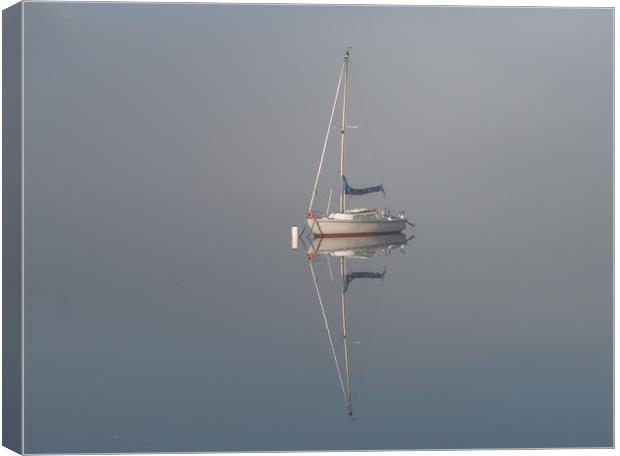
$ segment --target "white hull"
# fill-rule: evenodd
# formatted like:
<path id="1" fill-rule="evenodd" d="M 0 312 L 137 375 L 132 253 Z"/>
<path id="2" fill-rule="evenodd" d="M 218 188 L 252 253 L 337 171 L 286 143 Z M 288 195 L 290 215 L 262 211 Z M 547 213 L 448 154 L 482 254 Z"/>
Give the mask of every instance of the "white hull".
<path id="1" fill-rule="evenodd" d="M 340 220 L 323 217 L 325 218 L 308 219 L 307 222 L 314 235 L 318 237 L 337 237 L 360 236 L 370 236 L 378 234 L 397 233 L 402 232 L 406 226 L 406 221 L 401 219 L 393 220 L 380 220 L 370 221 L 348 220 Z"/>

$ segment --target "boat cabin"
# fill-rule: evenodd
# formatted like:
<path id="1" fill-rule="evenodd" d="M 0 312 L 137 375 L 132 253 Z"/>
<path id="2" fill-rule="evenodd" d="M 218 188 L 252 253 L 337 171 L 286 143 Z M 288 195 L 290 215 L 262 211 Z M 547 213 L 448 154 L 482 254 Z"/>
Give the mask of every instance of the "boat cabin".
<path id="1" fill-rule="evenodd" d="M 343 213 L 334 213 L 329 215 L 328 218 L 332 219 L 341 220 L 370 221 L 379 219 L 379 211 L 376 209 L 351 209 Z"/>

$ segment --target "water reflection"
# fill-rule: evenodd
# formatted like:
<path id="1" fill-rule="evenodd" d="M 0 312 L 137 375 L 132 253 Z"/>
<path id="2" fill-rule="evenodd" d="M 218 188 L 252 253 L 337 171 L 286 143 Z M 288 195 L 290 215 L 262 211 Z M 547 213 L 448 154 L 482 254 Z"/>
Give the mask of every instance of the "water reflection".
<path id="1" fill-rule="evenodd" d="M 349 347 L 350 343 L 347 320 L 349 299 L 347 295 L 353 281 L 359 279 L 379 279 L 383 281 L 386 275 L 385 265 L 382 270 L 360 270 L 360 262 L 376 256 L 386 256 L 397 250 L 402 254 L 406 253 L 406 245 L 414 236 L 407 237 L 402 233 L 363 237 L 317 238 L 312 239 L 306 249 L 307 258 L 331 351 L 332 358 L 338 377 L 340 387 L 342 391 L 347 414 L 353 418 L 353 408 L 351 386 L 351 377 Z M 342 352 L 339 357 L 334 340 L 334 333 L 330 324 L 326 308 L 330 303 L 325 300 L 320 287 L 316 265 L 324 261 L 327 263 L 330 277 L 332 281 L 338 278 L 340 283 L 339 298 L 342 341 Z M 338 270 L 335 275 L 330 258 L 337 258 Z"/>
<path id="2" fill-rule="evenodd" d="M 405 253 L 405 247 L 407 243 L 413 236 L 407 238 L 405 234 L 401 233 L 360 237 L 344 237 L 324 238 L 316 237 L 311 241 L 307 250 L 307 255 L 310 260 L 314 260 L 317 255 L 326 255 L 337 257 L 344 257 L 358 259 L 365 259 L 379 255 L 388 255 L 395 249 L 400 249 L 402 253 Z"/>

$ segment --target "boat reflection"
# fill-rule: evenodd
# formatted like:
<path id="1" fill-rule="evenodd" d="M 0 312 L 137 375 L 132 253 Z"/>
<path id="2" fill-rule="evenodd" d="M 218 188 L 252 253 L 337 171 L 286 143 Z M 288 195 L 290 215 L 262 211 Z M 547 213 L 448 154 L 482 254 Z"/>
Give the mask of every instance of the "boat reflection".
<path id="1" fill-rule="evenodd" d="M 335 257 L 343 257 L 359 259 L 366 259 L 374 256 L 390 254 L 395 249 L 400 249 L 404 254 L 406 245 L 409 240 L 403 233 L 397 233 L 395 234 L 390 234 L 362 237 L 320 238 L 314 238 L 311 242 L 307 250 L 308 259 L 314 261 L 318 255 L 329 255 Z"/>
<path id="2" fill-rule="evenodd" d="M 357 279 L 379 279 L 383 280 L 386 274 L 386 269 L 379 271 L 354 271 L 358 269 L 356 260 L 367 260 L 372 257 L 383 255 L 388 255 L 395 250 L 405 254 L 405 246 L 414 236 L 407 237 L 401 233 L 365 237 L 321 238 L 314 238 L 306 250 L 308 262 L 313 280 L 317 298 L 321 311 L 334 363 L 343 395 L 347 414 L 353 417 L 353 407 L 351 393 L 351 383 L 349 347 L 349 338 L 347 320 L 347 309 L 348 301 L 347 294 L 353 281 Z M 330 260 L 334 256 L 339 262 L 341 326 L 343 345 L 341 357 L 344 365 L 342 370 L 329 322 L 325 303 L 320 289 L 318 276 L 315 265 L 323 260 L 327 262 L 331 279 L 335 279 Z"/>

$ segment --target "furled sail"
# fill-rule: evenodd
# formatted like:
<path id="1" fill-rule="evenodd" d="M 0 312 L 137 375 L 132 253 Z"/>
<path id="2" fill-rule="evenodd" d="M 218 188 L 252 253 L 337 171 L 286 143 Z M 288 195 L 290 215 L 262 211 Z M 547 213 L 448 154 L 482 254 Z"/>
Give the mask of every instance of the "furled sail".
<path id="1" fill-rule="evenodd" d="M 342 182 L 343 190 L 344 194 L 351 195 L 363 195 L 376 192 L 381 192 L 385 193 L 383 186 L 384 185 L 380 185 L 362 188 L 354 188 L 350 186 L 345 176 L 342 176 L 343 181 Z"/>
<path id="2" fill-rule="evenodd" d="M 382 273 L 372 272 L 352 272 L 347 274 L 344 278 L 344 288 L 343 293 L 346 293 L 351 282 L 356 279 L 361 278 L 380 278 L 382 281 L 386 273 L 385 268 Z"/>

